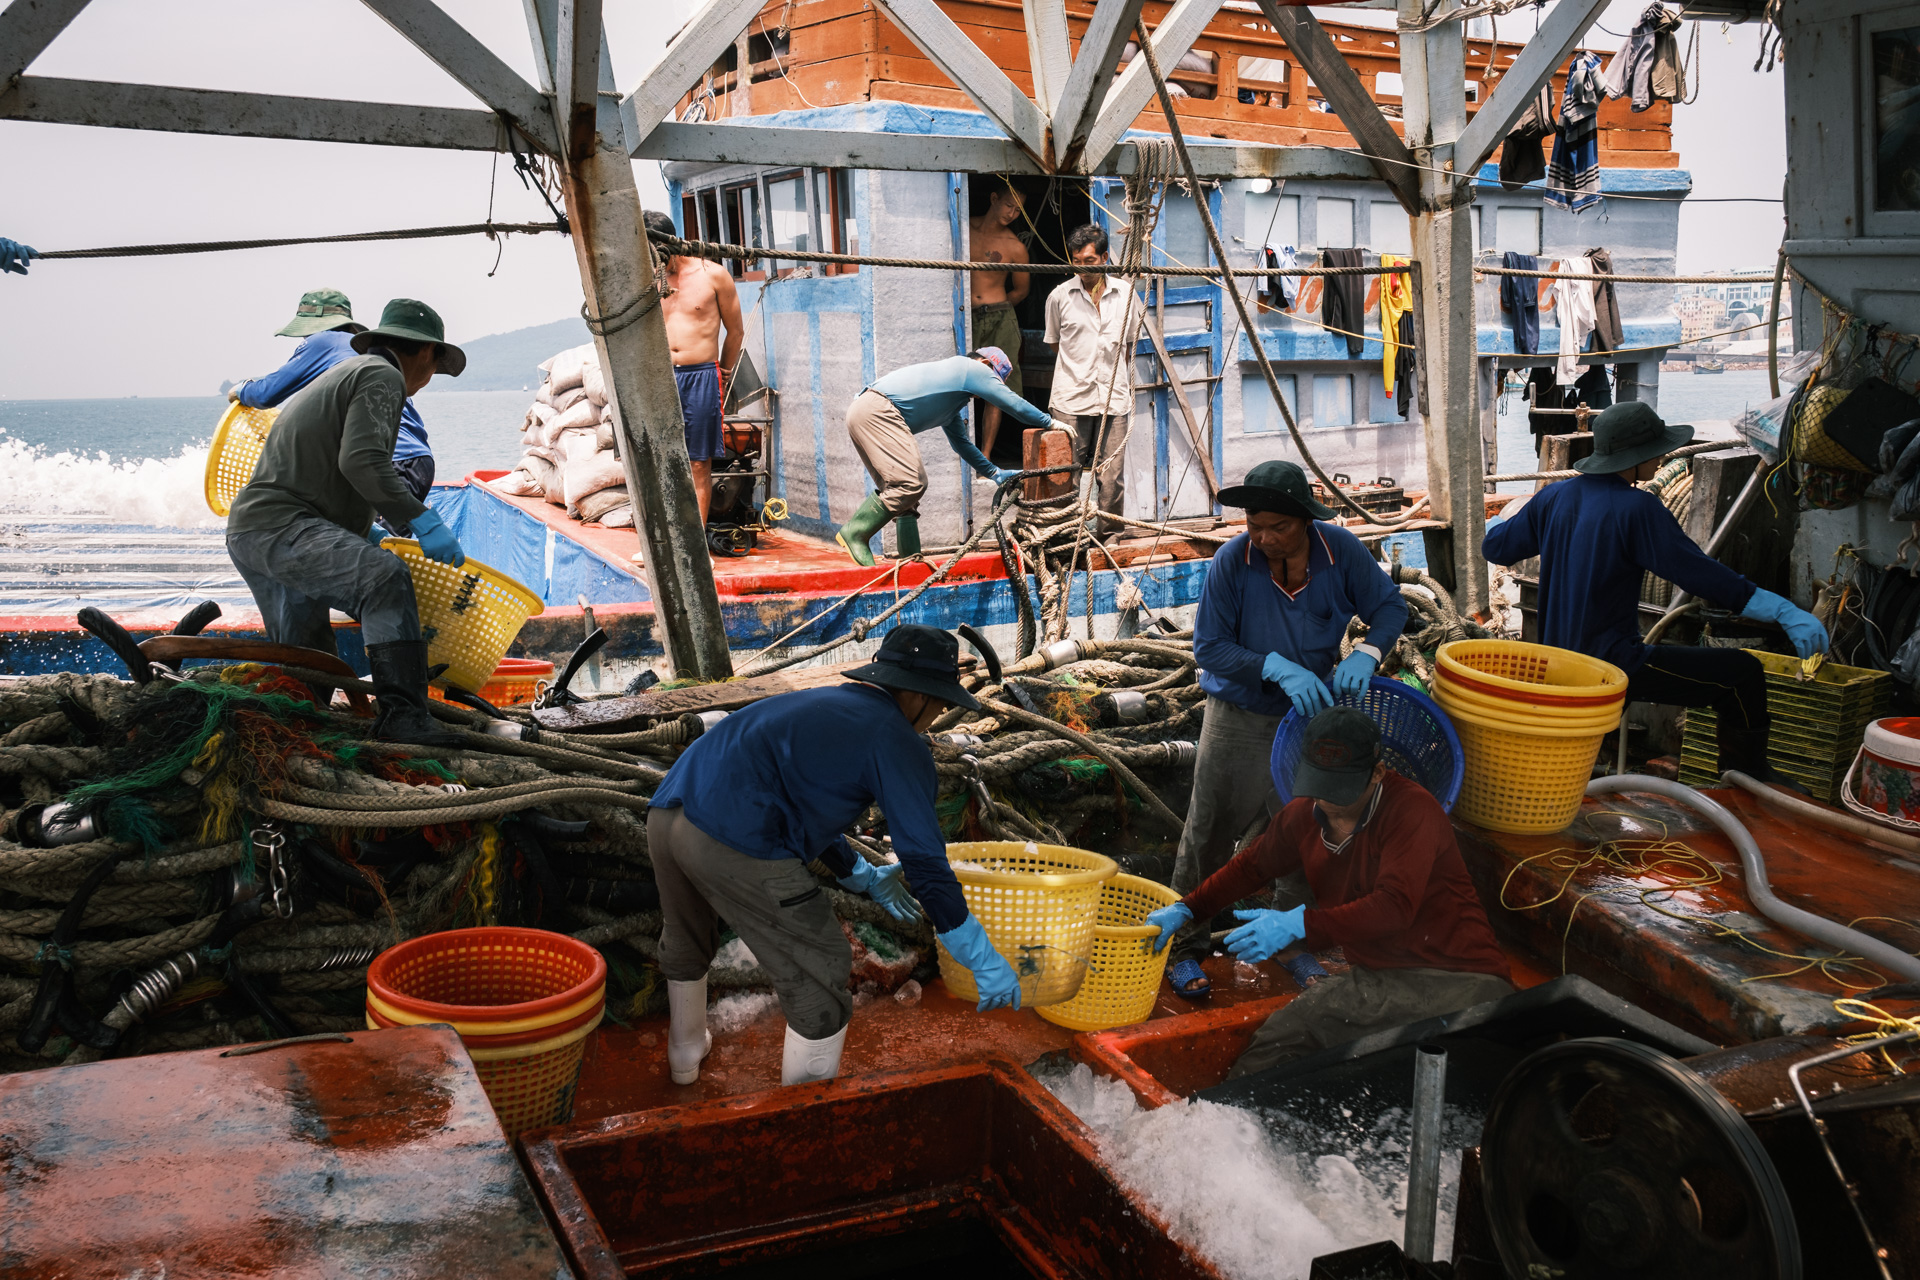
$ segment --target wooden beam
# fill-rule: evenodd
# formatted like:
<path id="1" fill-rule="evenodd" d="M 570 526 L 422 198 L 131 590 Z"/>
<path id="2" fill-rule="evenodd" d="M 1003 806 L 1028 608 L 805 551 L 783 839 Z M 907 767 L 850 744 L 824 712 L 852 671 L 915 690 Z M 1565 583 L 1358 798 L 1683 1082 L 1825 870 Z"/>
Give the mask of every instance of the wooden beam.
<path id="1" fill-rule="evenodd" d="M 536 82 L 539 92 L 550 97 L 554 90 L 553 65 L 557 42 L 557 29 L 558 25 L 557 0 L 522 0 L 537 71 Z"/>
<path id="2" fill-rule="evenodd" d="M 265 94 L 22 76 L 11 89 L 0 91 L 0 118 L 36 122 L 219 135 L 495 152 L 503 149 L 503 130 L 495 113 L 480 110 L 353 102 Z"/>
<path id="3" fill-rule="evenodd" d="M 1068 81 L 1072 55 L 1064 0 L 1022 0 L 1028 38 L 1034 90 L 1033 99 L 1044 117 L 1050 117 Z"/>
<path id="4" fill-rule="evenodd" d="M 361 0 L 445 72 L 494 111 L 511 119 L 535 144 L 551 155 L 556 146 L 546 99 L 432 0 Z"/>
<path id="5" fill-rule="evenodd" d="M 843 684 L 844 673 L 866 664 L 865 659 L 845 663 L 789 669 L 763 676 L 585 702 L 534 711 L 535 722 L 545 730 L 576 733 L 621 733 L 643 728 L 656 720 L 709 711 L 734 711 L 773 695 Z M 962 659 L 963 667 L 974 660 L 969 656 Z"/>
<path id="6" fill-rule="evenodd" d="M 1055 165 L 1065 168 L 1086 145 L 1127 42 L 1139 18 L 1144 0 L 1098 0 L 1065 85 L 1051 113 Z"/>
<path id="7" fill-rule="evenodd" d="M 558 0 L 554 73 L 553 114 L 562 140 L 570 155 L 583 156 L 596 145 L 601 53 L 601 0 Z"/>
<path id="8" fill-rule="evenodd" d="M 752 23 L 764 0 L 707 0 L 700 10 L 681 28 L 637 86 L 621 100 L 620 109 L 627 146 L 634 154 L 682 97 Z"/>
<path id="9" fill-rule="evenodd" d="M 1144 57 L 1138 56 L 1124 69 L 1105 96 L 1082 153 L 1082 171 L 1091 172 L 1102 162 L 1154 97 L 1155 90 Z M 1218 11 L 1222 0 L 1176 0 L 1151 36 L 1156 56 L 1169 75 Z"/>
<path id="10" fill-rule="evenodd" d="M 0 86 L 4 86 L 16 76 L 21 75 L 85 8 L 89 0 L 14 0 L 0 14 Z"/>
<path id="11" fill-rule="evenodd" d="M 1608 0 L 1561 0 L 1500 78 L 1486 102 L 1477 111 L 1461 133 L 1455 147 L 1456 172 L 1472 176 L 1500 144 L 1541 88 L 1577 45 L 1607 6 Z"/>
<path id="12" fill-rule="evenodd" d="M 871 0 L 932 62 L 960 89 L 1011 139 L 1034 158 L 1046 156 L 1046 121 L 1038 107 L 974 41 L 932 0 Z"/>
<path id="13" fill-rule="evenodd" d="M 1378 175 L 1410 214 L 1418 205 L 1418 175 L 1410 166 L 1412 155 L 1334 42 L 1307 9 L 1280 6 L 1275 0 L 1260 0 L 1264 15 L 1317 84 L 1348 131 L 1372 161 Z"/>

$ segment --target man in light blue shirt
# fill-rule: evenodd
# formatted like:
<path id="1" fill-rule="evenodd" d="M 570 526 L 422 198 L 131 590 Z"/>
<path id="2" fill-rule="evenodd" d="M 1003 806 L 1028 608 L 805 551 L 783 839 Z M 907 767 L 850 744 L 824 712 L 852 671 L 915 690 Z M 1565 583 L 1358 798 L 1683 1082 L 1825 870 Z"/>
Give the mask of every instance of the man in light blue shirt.
<path id="1" fill-rule="evenodd" d="M 974 443 L 959 416 L 971 398 L 982 398 L 1031 428 L 1051 425 L 1051 417 L 1005 385 L 1012 364 L 999 348 L 988 347 L 960 356 L 902 367 L 877 380 L 856 398 L 845 417 L 851 440 L 877 487 L 835 537 L 859 565 L 873 564 L 870 540 L 890 521 L 897 521 L 898 551 L 903 558 L 920 553 L 917 523 L 918 507 L 928 480 L 913 436 L 937 428 L 944 432 L 953 450 L 981 476 L 996 483 L 1013 474 L 995 467 Z"/>
<path id="2" fill-rule="evenodd" d="M 293 320 L 274 335 L 303 338 L 288 361 L 270 375 L 240 382 L 228 390 L 229 399 L 251 408 L 275 408 L 333 366 L 357 356 L 351 344 L 352 336 L 366 328 L 353 320 L 349 298 L 338 290 L 322 289 L 304 293 Z M 394 468 L 415 498 L 425 502 L 434 480 L 435 463 L 423 421 L 410 398 L 404 402 L 393 457 Z M 399 537 L 411 536 L 411 526 L 404 523 L 391 531 Z"/>

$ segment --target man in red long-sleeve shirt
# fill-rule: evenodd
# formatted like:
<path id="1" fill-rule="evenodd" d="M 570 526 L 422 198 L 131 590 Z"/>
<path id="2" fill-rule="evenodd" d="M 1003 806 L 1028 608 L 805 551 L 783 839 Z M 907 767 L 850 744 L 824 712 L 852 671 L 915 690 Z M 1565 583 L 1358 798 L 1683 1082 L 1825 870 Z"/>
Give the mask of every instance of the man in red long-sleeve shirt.
<path id="1" fill-rule="evenodd" d="M 1343 946 L 1351 971 L 1316 982 L 1264 1024 L 1228 1078 L 1257 1072 L 1376 1030 L 1489 1002 L 1512 993 L 1509 970 L 1457 847 L 1450 822 L 1440 804 L 1420 785 L 1391 771 L 1381 759 L 1379 728 L 1359 710 L 1336 706 L 1311 721 L 1293 783 L 1295 797 L 1257 839 L 1181 901 L 1147 918 L 1162 929 L 1156 948 L 1190 919 L 1204 919 L 1297 870 L 1303 870 L 1316 906 L 1234 913 L 1246 923 L 1226 936 L 1226 945 L 1239 959 L 1257 963 L 1300 941 L 1310 949 Z"/>

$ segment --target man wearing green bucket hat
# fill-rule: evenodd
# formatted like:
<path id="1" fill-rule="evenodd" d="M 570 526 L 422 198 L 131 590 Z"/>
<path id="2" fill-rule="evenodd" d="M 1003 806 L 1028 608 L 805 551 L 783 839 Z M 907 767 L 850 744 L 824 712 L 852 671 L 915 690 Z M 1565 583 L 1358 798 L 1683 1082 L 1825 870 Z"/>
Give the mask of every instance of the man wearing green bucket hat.
<path id="1" fill-rule="evenodd" d="M 1716 709 L 1719 770 L 1737 770 L 1767 782 L 1775 778 L 1767 758 L 1770 721 L 1763 664 L 1743 649 L 1641 644 L 1639 608 L 1642 577 L 1648 572 L 1749 619 L 1779 624 L 1801 659 L 1825 651 L 1829 638 L 1819 619 L 1714 560 L 1692 542 L 1657 495 L 1635 486 L 1652 478 L 1670 452 L 1692 441 L 1693 427 L 1666 424 L 1648 404 L 1632 401 L 1614 405 L 1593 419 L 1594 453 L 1574 464 L 1583 475 L 1550 485 L 1528 499 L 1513 517 L 1488 528 L 1482 552 L 1492 564 L 1510 565 L 1537 555 L 1541 562 L 1538 613 L 1541 643 L 1597 657 L 1621 668 L 1629 677 L 1627 700 Z"/>
<path id="2" fill-rule="evenodd" d="M 391 462 L 403 404 L 438 372 L 457 377 L 467 362 L 462 350 L 446 342 L 441 318 L 425 304 L 401 298 L 387 304 L 380 327 L 351 336 L 355 356 L 335 364 L 287 402 L 265 443 L 252 477 L 232 502 L 227 531 L 228 552 L 256 599 L 269 640 L 337 653 L 329 612 L 334 608 L 359 620 L 380 712 L 374 734 L 381 739 L 436 746 L 459 746 L 460 736 L 440 729 L 427 706 L 427 644 L 422 634 L 411 574 L 399 558 L 368 539 L 375 512 L 393 524 L 411 524 L 426 556 L 457 567 L 466 559 L 452 532 L 404 483 Z"/>
<path id="3" fill-rule="evenodd" d="M 274 335 L 303 339 L 280 369 L 260 378 L 244 380 L 230 387 L 228 399 L 250 408 L 275 408 L 336 364 L 356 356 L 351 339 L 366 328 L 353 319 L 350 301 L 343 292 L 331 289 L 317 289 L 303 295 L 293 318 Z M 404 402 L 393 457 L 394 467 L 415 497 L 425 502 L 434 480 L 435 464 L 426 429 L 411 397 Z M 409 526 L 389 526 L 398 537 L 412 536 Z"/>

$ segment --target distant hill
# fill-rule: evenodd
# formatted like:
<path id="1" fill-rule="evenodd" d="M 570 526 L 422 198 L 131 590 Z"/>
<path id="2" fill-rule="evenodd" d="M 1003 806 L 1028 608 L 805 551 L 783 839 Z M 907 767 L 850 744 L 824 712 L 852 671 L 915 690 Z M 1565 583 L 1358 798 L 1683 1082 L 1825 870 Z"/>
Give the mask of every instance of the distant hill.
<path id="1" fill-rule="evenodd" d="M 460 344 L 468 357 L 468 366 L 460 378 L 447 389 L 462 391 L 516 390 L 538 387 L 541 377 L 538 365 L 560 351 L 592 340 L 583 320 L 576 316 L 545 324 L 482 337 Z"/>

